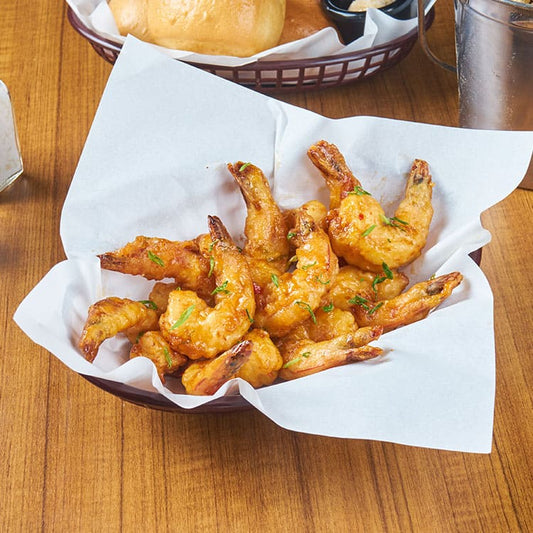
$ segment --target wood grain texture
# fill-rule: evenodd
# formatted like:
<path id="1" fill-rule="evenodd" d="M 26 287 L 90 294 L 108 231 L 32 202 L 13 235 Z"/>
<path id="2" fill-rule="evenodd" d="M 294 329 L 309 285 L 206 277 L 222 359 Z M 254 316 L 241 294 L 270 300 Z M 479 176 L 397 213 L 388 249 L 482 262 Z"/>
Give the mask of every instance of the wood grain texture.
<path id="1" fill-rule="evenodd" d="M 497 385 L 493 450 L 489 455 L 453 453 L 377 442 L 334 439 L 288 432 L 253 410 L 238 413 L 189 415 L 154 411 L 122 402 L 80 378 L 43 349 L 32 343 L 11 320 L 17 305 L 51 266 L 65 258 L 58 233 L 62 205 L 100 98 L 111 69 L 67 23 L 65 2 L 20 0 L 3 4 L 0 20 L 0 76 L 12 91 L 26 171 L 13 187 L 0 194 L 0 448 L 3 454 L 0 463 L 0 531 L 70 531 L 365 532 L 488 532 L 529 531 L 533 529 L 533 403 L 532 399 L 533 349 L 530 261 L 533 251 L 530 223 L 533 212 L 533 191 L 518 190 L 482 215 L 483 223 L 494 236 L 483 252 L 482 265 L 493 290 L 497 357 Z M 457 118 L 457 86 L 453 75 L 431 64 L 417 45 L 405 61 L 375 78 L 340 88 L 288 95 L 279 98 L 330 117 L 372 115 L 456 126 Z M 453 61 L 453 6 L 449 0 L 440 0 L 429 39 L 442 58 Z"/>

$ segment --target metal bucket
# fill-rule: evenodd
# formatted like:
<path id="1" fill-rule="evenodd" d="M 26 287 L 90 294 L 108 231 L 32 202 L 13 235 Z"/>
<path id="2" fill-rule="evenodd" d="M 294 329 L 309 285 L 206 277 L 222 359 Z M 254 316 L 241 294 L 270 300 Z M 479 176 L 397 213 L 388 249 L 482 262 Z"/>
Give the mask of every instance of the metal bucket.
<path id="1" fill-rule="evenodd" d="M 423 26 L 419 24 L 420 41 L 426 54 L 439 65 L 457 73 L 459 97 L 459 126 L 468 128 L 533 131 L 533 4 L 504 0 L 454 0 L 455 12 L 456 68 L 442 61 L 429 49 Z M 533 163 L 520 187 L 533 188 Z M 419 0 L 419 14 L 420 5 L 424 0 Z"/>

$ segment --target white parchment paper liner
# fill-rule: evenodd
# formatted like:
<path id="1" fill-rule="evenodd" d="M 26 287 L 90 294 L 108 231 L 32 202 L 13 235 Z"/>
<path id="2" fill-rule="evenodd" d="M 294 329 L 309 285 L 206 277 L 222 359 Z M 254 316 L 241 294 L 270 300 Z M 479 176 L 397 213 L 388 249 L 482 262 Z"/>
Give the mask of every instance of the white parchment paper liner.
<path id="1" fill-rule="evenodd" d="M 246 58 L 242 58 L 231 56 L 219 56 L 200 54 L 154 46 L 172 57 L 204 64 L 235 67 L 242 66 L 260 59 L 270 61 L 314 58 L 345 53 L 350 53 L 380 45 L 407 34 L 417 26 L 416 1 L 413 1 L 411 18 L 406 20 L 399 20 L 391 17 L 378 9 L 368 9 L 365 21 L 364 35 L 346 46 L 340 42 L 337 33 L 332 27 L 326 28 L 312 35 L 300 40 L 277 46 Z M 99 35 L 118 44 L 124 43 L 125 37 L 120 34 L 106 0 L 65 0 L 84 24 Z M 426 14 L 433 5 L 436 0 L 428 0 L 426 4 Z"/>
<path id="2" fill-rule="evenodd" d="M 533 133 L 472 131 L 366 117 L 333 120 L 275 100 L 176 61 L 129 36 L 108 81 L 65 202 L 61 222 L 61 237 L 68 260 L 56 265 L 30 293 L 18 308 L 14 319 L 27 335 L 77 372 L 156 391 L 182 407 L 191 408 L 211 400 L 173 393 L 162 385 L 151 362 L 139 357 L 128 362 L 126 343 L 117 337 L 104 342 L 94 364 L 86 362 L 76 347 L 89 304 L 109 294 L 144 300 L 152 284 L 138 277 L 100 271 L 96 254 L 122 246 L 139 234 L 186 240 L 206 231 L 207 214 L 219 215 L 237 240 L 242 236 L 245 213 L 243 200 L 224 165 L 237 160 L 254 161 L 271 179 L 274 194 L 282 207 L 293 207 L 311 198 L 328 199 L 322 179 L 306 157 L 306 149 L 320 138 L 336 143 L 367 190 L 393 211 L 403 191 L 406 174 L 414 157 L 427 159 L 433 173 L 435 214 L 424 255 L 404 270 L 413 283 L 433 275 L 459 270 L 466 280 L 441 307 L 424 320 L 384 335 L 375 344 L 385 349 L 385 356 L 377 360 L 340 367 L 305 378 L 256 390 L 238 379 L 226 385 L 213 397 L 219 397 L 237 386 L 242 396 L 280 426 L 297 431 L 338 437 L 374 439 L 427 447 L 475 452 L 491 451 L 495 359 L 491 291 L 482 272 L 467 255 L 487 243 L 491 236 L 480 226 L 480 213 L 509 194 L 522 179 L 531 155 Z"/>

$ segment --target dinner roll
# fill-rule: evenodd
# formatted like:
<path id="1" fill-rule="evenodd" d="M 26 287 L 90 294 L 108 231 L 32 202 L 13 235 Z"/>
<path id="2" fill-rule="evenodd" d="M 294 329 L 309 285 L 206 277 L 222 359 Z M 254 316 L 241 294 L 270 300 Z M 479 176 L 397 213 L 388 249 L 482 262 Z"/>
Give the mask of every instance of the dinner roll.
<path id="1" fill-rule="evenodd" d="M 324 28 L 332 25 L 325 15 L 322 9 L 320 0 L 286 0 L 286 11 L 285 22 L 279 43 L 282 44 L 303 38 L 315 33 Z"/>
<path id="2" fill-rule="evenodd" d="M 277 45 L 283 28 L 285 17 L 285 0 L 110 0 L 109 5 L 121 34 L 125 35 L 129 33 L 139 38 L 168 48 L 184 50 L 205 54 L 246 57 Z"/>

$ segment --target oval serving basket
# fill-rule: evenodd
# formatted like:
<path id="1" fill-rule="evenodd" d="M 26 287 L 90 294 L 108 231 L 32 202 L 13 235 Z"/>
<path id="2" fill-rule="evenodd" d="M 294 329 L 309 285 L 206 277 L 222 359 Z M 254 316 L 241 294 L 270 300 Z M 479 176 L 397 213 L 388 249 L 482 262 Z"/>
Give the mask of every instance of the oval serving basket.
<path id="1" fill-rule="evenodd" d="M 418 30 L 415 28 L 403 36 L 378 46 L 350 53 L 306 59 L 277 61 L 260 60 L 243 66 L 236 67 L 218 66 L 202 63 L 186 62 L 211 73 L 261 92 L 284 92 L 297 91 L 338 86 L 371 77 L 395 65 L 408 55 L 418 38 Z M 120 44 L 101 37 L 85 25 L 69 6 L 67 13 L 68 21 L 78 33 L 88 40 L 96 52 L 110 63 L 114 63 L 121 50 Z M 430 27 L 434 18 L 434 11 L 432 8 L 425 17 L 426 28 Z"/>

